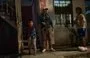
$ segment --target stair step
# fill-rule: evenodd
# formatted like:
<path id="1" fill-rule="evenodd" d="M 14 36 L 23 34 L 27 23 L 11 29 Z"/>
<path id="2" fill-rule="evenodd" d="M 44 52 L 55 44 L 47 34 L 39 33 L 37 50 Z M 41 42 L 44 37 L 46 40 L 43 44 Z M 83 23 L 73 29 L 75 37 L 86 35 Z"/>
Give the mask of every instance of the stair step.
<path id="1" fill-rule="evenodd" d="M 29 47 L 24 45 L 23 48 L 29 48 Z"/>
<path id="2" fill-rule="evenodd" d="M 29 54 L 29 50 L 23 50 L 23 54 L 27 54 L 25 55 Z"/>
<path id="3" fill-rule="evenodd" d="M 23 52 L 28 54 L 29 52 L 28 40 L 22 40 L 23 46 L 22 48 L 24 49 L 22 50 Z"/>
<path id="4" fill-rule="evenodd" d="M 28 42 L 28 40 L 24 40 L 21 42 Z"/>
<path id="5" fill-rule="evenodd" d="M 14 28 L 17 30 L 17 26 L 13 23 L 14 22 L 9 20 L 10 18 L 8 16 L 0 15 L 1 18 L 9 24 Z"/>
<path id="6" fill-rule="evenodd" d="M 3 10 L 1 13 L 0 11 L 0 15 L 4 15 L 5 13 Z"/>

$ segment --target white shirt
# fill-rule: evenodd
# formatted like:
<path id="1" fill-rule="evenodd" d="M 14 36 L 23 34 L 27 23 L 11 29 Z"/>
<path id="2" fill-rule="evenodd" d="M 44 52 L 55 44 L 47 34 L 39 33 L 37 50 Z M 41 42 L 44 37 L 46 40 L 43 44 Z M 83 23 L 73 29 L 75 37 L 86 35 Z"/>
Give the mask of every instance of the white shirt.
<path id="1" fill-rule="evenodd" d="M 82 28 L 87 28 L 87 22 L 85 16 L 82 14 L 80 14 L 83 18 L 84 23 Z"/>
<path id="2" fill-rule="evenodd" d="M 87 24 L 85 16 L 82 14 L 79 15 L 82 16 L 84 23 L 82 28 L 87 28 Z M 75 27 L 80 28 L 78 26 Z M 77 19 L 78 19 L 78 18 L 77 17 Z M 78 21 L 79 23 L 79 20 Z"/>

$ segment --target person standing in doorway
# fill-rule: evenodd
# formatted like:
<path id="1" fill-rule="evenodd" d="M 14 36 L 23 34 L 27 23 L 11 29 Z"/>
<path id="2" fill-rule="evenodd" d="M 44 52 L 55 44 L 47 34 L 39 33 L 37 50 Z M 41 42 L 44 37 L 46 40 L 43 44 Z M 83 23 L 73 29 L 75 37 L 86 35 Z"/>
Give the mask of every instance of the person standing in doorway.
<path id="1" fill-rule="evenodd" d="M 30 53 L 32 48 L 34 49 L 34 55 L 36 55 L 37 48 L 36 47 L 36 33 L 34 25 L 32 20 L 29 20 L 28 23 L 28 27 L 29 25 L 28 31 L 29 43 Z"/>
<path id="2" fill-rule="evenodd" d="M 40 15 L 39 21 L 40 21 L 40 26 L 41 26 L 41 29 L 42 31 L 41 32 L 42 32 L 42 41 L 43 41 L 43 48 L 42 48 L 42 52 L 45 52 L 47 49 L 48 44 L 49 44 L 49 48 L 51 51 L 55 51 L 55 49 L 53 48 L 53 44 L 54 44 L 54 38 L 51 37 L 53 36 L 53 33 L 52 33 L 53 32 L 53 23 L 52 23 L 52 20 L 50 19 L 50 17 L 47 12 L 48 11 L 48 8 L 45 8 L 42 11 L 41 15 Z M 47 43 L 49 43 L 47 44 Z"/>
<path id="3" fill-rule="evenodd" d="M 82 12 L 82 9 L 80 7 L 76 7 L 76 14 L 77 14 L 75 22 L 76 22 L 76 26 L 77 30 L 78 38 L 77 38 L 79 42 L 79 48 L 78 46 L 79 50 L 84 51 L 88 50 L 87 49 L 86 44 L 86 32 L 87 24 L 86 19 Z"/>

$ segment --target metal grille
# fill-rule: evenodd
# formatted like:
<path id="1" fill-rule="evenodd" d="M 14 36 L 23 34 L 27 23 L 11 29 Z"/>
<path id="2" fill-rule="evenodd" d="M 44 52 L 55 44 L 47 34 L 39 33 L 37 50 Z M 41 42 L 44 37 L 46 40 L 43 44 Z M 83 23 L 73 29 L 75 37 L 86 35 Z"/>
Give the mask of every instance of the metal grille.
<path id="1" fill-rule="evenodd" d="M 54 5 L 55 15 L 56 21 L 56 25 L 62 25 L 66 27 L 68 27 L 72 26 L 72 12 L 73 14 L 72 9 L 72 1 L 70 0 L 54 0 Z"/>

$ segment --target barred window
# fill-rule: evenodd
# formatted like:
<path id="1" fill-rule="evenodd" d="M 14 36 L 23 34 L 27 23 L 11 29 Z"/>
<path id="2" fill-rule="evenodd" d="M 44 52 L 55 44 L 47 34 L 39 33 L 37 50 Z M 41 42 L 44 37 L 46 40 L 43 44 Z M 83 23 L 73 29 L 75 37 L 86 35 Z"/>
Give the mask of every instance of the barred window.
<path id="1" fill-rule="evenodd" d="M 54 4 L 53 2 L 54 6 L 55 14 L 56 21 L 56 25 L 63 25 L 67 27 L 72 26 L 72 19 L 73 21 L 72 17 L 73 19 L 72 15 L 73 17 L 72 13 L 73 15 L 72 6 L 72 0 L 54 0 Z"/>
<path id="2" fill-rule="evenodd" d="M 54 6 L 57 7 L 64 7 L 68 6 L 71 2 L 70 0 L 54 0 Z"/>

